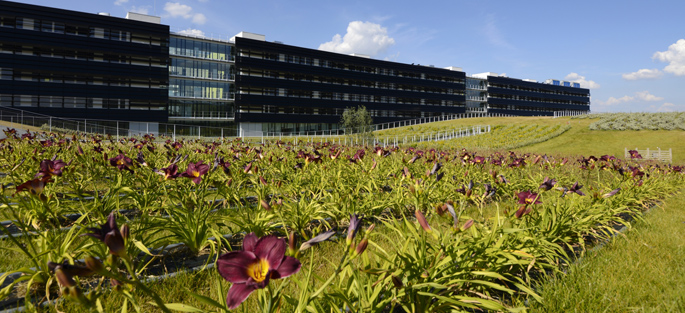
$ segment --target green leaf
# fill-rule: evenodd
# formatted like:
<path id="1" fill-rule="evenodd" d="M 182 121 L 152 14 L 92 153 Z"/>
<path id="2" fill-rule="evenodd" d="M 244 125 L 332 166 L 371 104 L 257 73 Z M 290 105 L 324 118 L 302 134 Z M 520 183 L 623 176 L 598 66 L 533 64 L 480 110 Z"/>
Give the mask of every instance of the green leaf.
<path id="1" fill-rule="evenodd" d="M 196 294 L 190 291 L 190 295 L 199 301 L 205 304 L 216 307 L 221 309 L 225 309 L 226 307 L 213 299 L 208 297 Z"/>
<path id="2" fill-rule="evenodd" d="M 180 303 L 168 303 L 164 305 L 169 309 L 174 311 L 187 312 L 207 312 L 205 311 L 195 307 Z M 149 304 L 151 304 L 155 306 L 158 306 L 154 303 L 150 302 Z"/>

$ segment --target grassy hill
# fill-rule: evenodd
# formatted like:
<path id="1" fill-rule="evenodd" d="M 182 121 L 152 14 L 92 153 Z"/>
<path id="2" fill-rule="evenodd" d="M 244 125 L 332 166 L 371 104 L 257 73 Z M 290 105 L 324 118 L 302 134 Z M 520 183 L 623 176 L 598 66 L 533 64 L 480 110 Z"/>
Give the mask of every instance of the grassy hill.
<path id="1" fill-rule="evenodd" d="M 572 119 L 568 117 L 561 118 L 541 117 L 489 117 L 487 118 L 473 118 L 432 123 L 405 127 L 384 131 L 379 133 L 391 135 L 410 134 L 414 132 L 429 132 L 475 125 L 527 125 L 531 124 L 542 125 L 570 125 L 571 129 L 559 136 L 548 141 L 523 147 L 515 150 L 526 152 L 543 153 L 554 155 L 577 156 L 587 156 L 591 155 L 600 156 L 606 154 L 622 157 L 624 153 L 624 148 L 635 149 L 667 149 L 671 148 L 673 152 L 673 163 L 685 163 L 685 131 L 679 130 L 646 130 L 636 131 L 590 130 L 589 125 L 595 121 L 588 119 Z"/>

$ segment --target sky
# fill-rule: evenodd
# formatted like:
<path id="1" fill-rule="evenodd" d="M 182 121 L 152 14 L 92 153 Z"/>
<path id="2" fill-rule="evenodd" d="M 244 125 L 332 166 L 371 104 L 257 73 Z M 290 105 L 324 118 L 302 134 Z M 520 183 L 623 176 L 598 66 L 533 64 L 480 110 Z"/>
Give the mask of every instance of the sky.
<path id="1" fill-rule="evenodd" d="M 336 52 L 366 54 L 376 59 L 441 67 L 458 66 L 469 75 L 486 72 L 493 72 L 514 78 L 538 80 L 557 79 L 578 82 L 591 91 L 591 111 L 596 112 L 656 112 L 685 111 L 685 1 L 603 0 L 552 1 L 546 0 L 469 0 L 416 1 L 396 0 L 337 1 L 321 0 L 256 0 L 250 1 L 218 0 L 14 0 L 20 2 L 91 13 L 107 12 L 116 17 L 125 17 L 128 11 L 158 16 L 174 31 L 216 38 L 227 39 L 242 31 L 265 35 L 267 41 L 279 41 L 290 45 Z"/>

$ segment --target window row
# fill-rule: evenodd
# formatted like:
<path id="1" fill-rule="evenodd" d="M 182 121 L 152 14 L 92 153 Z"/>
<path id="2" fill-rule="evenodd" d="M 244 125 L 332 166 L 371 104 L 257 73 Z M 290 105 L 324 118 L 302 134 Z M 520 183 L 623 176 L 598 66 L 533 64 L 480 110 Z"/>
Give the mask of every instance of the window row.
<path id="1" fill-rule="evenodd" d="M 163 89 L 167 89 L 166 81 L 152 81 L 145 79 L 140 79 L 125 77 L 98 77 L 69 74 L 61 74 L 37 72 L 6 68 L 0 68 L 0 80 L 30 81 L 35 82 L 60 83 L 69 84 L 92 85 L 106 86 L 129 87 L 140 88 Z"/>
<path id="2" fill-rule="evenodd" d="M 463 95 L 465 90 L 423 86 L 373 81 L 353 79 L 348 79 L 337 77 L 319 76 L 297 73 L 280 72 L 267 70 L 243 68 L 239 74 L 248 76 L 261 77 L 309 82 L 341 85 L 371 88 L 418 92 L 455 95 Z"/>
<path id="3" fill-rule="evenodd" d="M 557 111 L 560 109 L 550 108 L 533 107 L 527 106 L 505 105 L 491 104 L 490 103 L 489 108 L 494 109 L 503 109 L 508 110 L 525 111 L 546 112 L 552 112 Z"/>
<path id="4" fill-rule="evenodd" d="M 572 105 L 589 105 L 589 103 L 576 101 L 566 100 L 562 100 L 545 98 L 533 97 L 521 96 L 501 94 L 489 94 L 489 97 L 492 98 L 512 100 L 532 102 L 549 103 L 559 104 Z"/>
<path id="5" fill-rule="evenodd" d="M 118 99 L 95 98 L 81 97 L 46 96 L 30 95 L 20 95 L 0 94 L 0 106 L 27 107 L 64 108 L 81 108 L 104 109 L 130 109 L 153 110 L 164 110 L 167 105 L 163 102 L 158 102 L 142 100 Z"/>
<path id="6" fill-rule="evenodd" d="M 111 53 L 72 50 L 48 47 L 28 46 L 15 45 L 6 43 L 0 43 L 0 53 L 8 54 L 25 55 L 51 58 L 64 59 L 110 63 L 123 64 L 128 64 L 142 66 L 147 66 L 165 68 L 168 66 L 168 59 L 156 58 L 148 56 L 126 55 Z"/>
<path id="7" fill-rule="evenodd" d="M 130 42 L 155 45 L 160 46 L 168 46 L 168 39 L 152 35 L 140 33 L 132 33 L 128 31 L 89 26 L 85 25 L 68 24 L 45 20 L 39 20 L 28 18 L 8 16 L 0 16 L 0 27 L 39 31 L 51 33 L 64 34 L 76 36 L 104 39 L 108 40 Z"/>
<path id="8" fill-rule="evenodd" d="M 170 55 L 174 55 L 198 58 L 227 61 L 233 61 L 235 58 L 233 45 L 228 44 L 216 43 L 180 37 L 170 37 Z"/>
<path id="9" fill-rule="evenodd" d="M 589 94 L 557 90 L 550 90 L 542 88 L 534 88 L 519 86 L 505 84 L 489 83 L 489 86 L 492 87 L 507 89 L 512 90 L 519 90 L 523 91 L 541 93 L 546 94 L 563 95 L 568 96 L 585 97 L 589 97 Z"/>
<path id="10" fill-rule="evenodd" d="M 169 96 L 172 97 L 195 98 L 208 99 L 217 99 L 232 100 L 235 92 L 235 85 L 230 83 L 202 81 L 177 79 L 171 78 L 169 85 Z"/>
<path id="11" fill-rule="evenodd" d="M 335 115 L 339 116 L 343 115 L 346 109 L 340 108 L 320 108 L 300 107 L 288 106 L 266 105 L 265 106 L 245 107 L 241 107 L 239 111 L 246 113 L 260 113 L 283 114 L 317 115 Z M 438 116 L 442 115 L 442 112 L 402 111 L 404 110 L 368 110 L 369 114 L 374 117 L 392 117 L 415 118 L 420 118 Z"/>
<path id="12" fill-rule="evenodd" d="M 179 59 L 174 58 L 171 60 L 170 75 L 184 76 L 186 77 L 210 79 L 223 80 L 235 80 L 235 67 L 228 63 L 219 63 L 195 60 Z"/>
<path id="13" fill-rule="evenodd" d="M 234 102 L 213 101 L 209 102 L 205 101 L 181 100 L 177 99 L 170 99 L 168 112 L 169 116 L 180 117 L 192 117 L 217 116 L 215 117 L 224 116 L 233 117 L 235 112 Z"/>
<path id="14" fill-rule="evenodd" d="M 464 106 L 463 102 L 448 100 L 426 99 L 403 97 L 381 96 L 362 94 L 341 93 L 291 89 L 257 89 L 241 88 L 240 93 L 245 94 L 271 96 L 290 97 L 316 99 L 347 101 L 375 103 L 387 103 L 402 104 L 421 105 L 444 106 Z"/>
<path id="15" fill-rule="evenodd" d="M 270 60 L 274 61 L 323 67 L 351 71 L 390 76 L 429 80 L 454 83 L 462 83 L 465 81 L 461 78 L 423 73 L 420 65 L 415 65 L 418 71 L 411 71 L 383 68 L 352 64 L 329 60 L 293 55 L 280 54 L 257 51 L 245 50 L 241 50 L 239 55 L 243 56 Z"/>

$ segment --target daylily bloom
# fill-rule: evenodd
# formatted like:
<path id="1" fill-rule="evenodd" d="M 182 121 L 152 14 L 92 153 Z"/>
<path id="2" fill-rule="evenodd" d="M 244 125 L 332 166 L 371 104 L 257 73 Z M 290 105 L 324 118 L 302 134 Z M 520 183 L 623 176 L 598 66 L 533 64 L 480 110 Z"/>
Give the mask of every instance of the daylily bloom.
<path id="1" fill-rule="evenodd" d="M 285 255 L 287 245 L 284 240 L 272 235 L 263 237 L 258 239 L 254 233 L 250 233 L 244 238 L 242 251 L 233 251 L 219 257 L 217 261 L 217 267 L 221 276 L 232 284 L 227 294 L 226 302 L 229 309 L 236 309 L 254 290 L 265 288 L 268 284 L 270 279 L 284 278 L 296 273 L 301 269 L 301 263 L 295 258 Z"/>
<path id="2" fill-rule="evenodd" d="M 127 170 L 132 173 L 133 171 L 130 167 L 133 165 L 132 160 L 128 157 L 123 154 L 120 154 L 115 157 L 110 159 L 109 160 L 111 165 L 116 167 L 120 170 Z"/>
<path id="3" fill-rule="evenodd" d="M 30 180 L 16 187 L 16 192 L 27 191 L 36 196 L 42 196 L 42 193 L 46 184 L 51 181 L 47 175 L 43 177 Z"/>
<path id="4" fill-rule="evenodd" d="M 180 176 L 178 172 L 178 167 L 176 164 L 172 164 L 167 167 L 161 169 L 157 169 L 153 170 L 158 174 L 163 175 L 165 180 L 174 179 Z"/>
<path id="5" fill-rule="evenodd" d="M 538 199 L 538 194 L 529 191 L 525 191 L 517 194 L 517 195 L 519 199 L 518 203 L 527 205 L 532 204 L 537 204 L 541 203 Z"/>
<path id="6" fill-rule="evenodd" d="M 582 185 L 579 185 L 577 181 L 568 191 L 568 192 L 575 193 L 581 196 L 584 196 L 585 194 L 579 190 L 582 188 Z"/>
<path id="7" fill-rule="evenodd" d="M 67 165 L 63 160 L 59 159 L 60 160 L 45 160 L 41 161 L 39 173 L 37 173 L 35 177 L 46 176 L 44 177 L 58 176 L 62 176 L 62 168 Z"/>
<path id="8" fill-rule="evenodd" d="M 547 191 L 553 188 L 556 183 L 556 180 L 554 179 L 550 179 L 547 177 L 546 176 L 544 180 L 542 183 L 539 187 L 538 189 L 543 189 L 546 191 Z"/>
<path id="9" fill-rule="evenodd" d="M 209 165 L 205 164 L 203 164 L 203 161 L 200 161 L 196 163 L 189 163 L 187 171 L 181 174 L 181 176 L 185 177 L 192 178 L 192 180 L 195 184 L 199 184 L 201 181 L 201 176 L 205 174 L 209 171 Z"/>
<path id="10" fill-rule="evenodd" d="M 87 228 L 94 233 L 87 233 L 83 235 L 88 236 L 98 239 L 107 245 L 109 249 L 111 254 L 118 256 L 122 256 L 126 254 L 125 245 L 125 239 L 120 230 L 117 226 L 115 213 L 111 213 L 108 217 L 107 221 L 102 225 L 98 228 Z"/>

